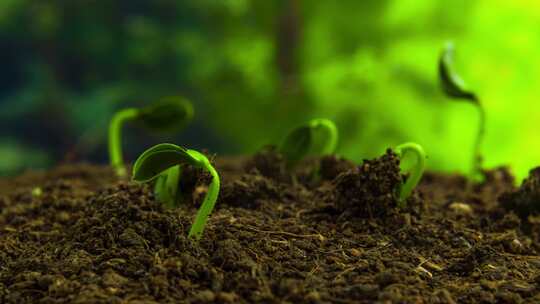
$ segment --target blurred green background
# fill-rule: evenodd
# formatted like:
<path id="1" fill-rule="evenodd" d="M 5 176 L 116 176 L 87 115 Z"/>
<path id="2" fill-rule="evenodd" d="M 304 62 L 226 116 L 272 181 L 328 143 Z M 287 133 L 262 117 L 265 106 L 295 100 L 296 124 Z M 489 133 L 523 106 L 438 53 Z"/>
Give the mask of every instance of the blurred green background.
<path id="1" fill-rule="evenodd" d="M 340 154 L 357 161 L 379 155 L 388 147 L 407 141 L 415 141 L 427 148 L 430 168 L 449 172 L 469 170 L 473 142 L 477 126 L 477 112 L 471 105 L 446 99 L 440 91 L 437 79 L 437 59 L 444 42 L 450 39 L 456 44 L 456 67 L 470 87 L 478 93 L 487 111 L 486 137 L 482 149 L 487 167 L 509 163 L 518 177 L 523 177 L 530 168 L 540 163 L 540 142 L 538 128 L 540 120 L 540 24 L 540 2 L 532 0 L 458 0 L 454 1 L 386 0 L 349 0 L 331 1 L 305 0 L 273 1 L 243 0 L 104 0 L 100 1 L 68 0 L 1 0 L 0 9 L 0 175 L 13 175 L 25 168 L 45 168 L 64 161 L 107 162 L 106 134 L 108 121 L 115 111 L 124 107 L 146 104 L 162 96 L 180 94 L 193 101 L 197 117 L 186 131 L 176 136 L 155 136 L 137 128 L 125 128 L 126 158 L 131 160 L 152 143 L 168 141 L 225 155 L 252 153 L 265 144 L 278 142 L 290 128 L 312 117 L 334 118 L 341 131 Z"/>

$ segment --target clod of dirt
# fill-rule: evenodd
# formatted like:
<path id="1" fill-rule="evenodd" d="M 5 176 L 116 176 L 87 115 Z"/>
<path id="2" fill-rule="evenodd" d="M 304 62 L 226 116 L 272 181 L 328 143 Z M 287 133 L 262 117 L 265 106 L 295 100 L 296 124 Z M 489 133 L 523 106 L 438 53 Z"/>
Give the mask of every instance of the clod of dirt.
<path id="1" fill-rule="evenodd" d="M 512 191 L 515 189 L 514 182 L 514 177 L 509 168 L 505 166 L 501 166 L 488 170 L 483 170 L 483 175 L 485 176 L 485 180 L 481 184 L 475 185 L 473 192 L 468 191 L 469 201 L 476 203 L 477 207 L 481 205 L 485 206 L 485 208 L 490 209 L 498 208 L 497 200 L 500 195 L 506 192 Z"/>
<path id="2" fill-rule="evenodd" d="M 430 206 L 435 207 L 446 206 L 456 201 L 467 202 L 466 190 L 467 186 L 467 178 L 464 176 L 455 174 L 451 175 L 427 171 L 424 174 L 417 188 L 424 198 L 430 201 Z"/>
<path id="3" fill-rule="evenodd" d="M 264 176 L 257 174 L 243 174 L 241 178 L 232 182 L 223 184 L 218 204 L 217 206 L 226 205 L 251 209 L 259 207 L 266 200 L 279 198 L 283 189 L 274 181 Z"/>
<path id="4" fill-rule="evenodd" d="M 462 258 L 457 260 L 454 264 L 449 267 L 448 270 L 459 275 L 468 275 L 483 264 L 489 261 L 493 257 L 497 255 L 497 253 L 492 247 L 488 246 L 477 246 L 471 248 Z"/>
<path id="5" fill-rule="evenodd" d="M 513 211 L 514 212 L 523 219 L 527 219 L 530 216 L 540 215 L 540 166 L 531 170 L 528 177 L 523 182 L 521 186 L 518 190 L 503 194 L 499 197 L 499 201 L 503 208 L 509 211 Z"/>
<path id="6" fill-rule="evenodd" d="M 460 202 L 469 204 L 473 211 L 477 209 L 492 209 L 500 207 L 495 202 L 502 193 L 514 190 L 514 178 L 508 167 L 502 166 L 491 169 L 481 171 L 485 179 L 482 183 L 473 185 L 465 176 L 454 174 L 450 175 L 431 172 L 425 172 L 418 187 L 420 193 L 424 194 L 424 198 L 431 201 L 430 207 L 433 208 L 440 206 L 447 206 L 455 202 Z"/>
<path id="7" fill-rule="evenodd" d="M 189 166 L 183 166 L 181 169 L 181 176 L 180 176 L 178 189 L 179 193 L 179 204 L 184 204 L 193 206 L 198 208 L 201 204 L 207 191 L 207 186 L 211 183 L 212 179 L 211 175 L 206 171 L 201 168 L 196 168 Z"/>
<path id="8" fill-rule="evenodd" d="M 340 174 L 347 171 L 355 168 L 357 166 L 352 162 L 342 158 L 337 157 L 334 155 L 330 155 L 320 158 L 320 177 L 325 180 L 332 180 L 336 178 Z"/>
<path id="9" fill-rule="evenodd" d="M 278 152 L 276 147 L 272 146 L 267 146 L 262 149 L 252 157 L 252 159 L 247 162 L 244 169 L 248 172 L 252 172 L 255 168 L 257 172 L 264 176 L 277 181 L 285 183 L 290 183 L 292 179 L 290 174 L 286 171 L 286 163 L 282 155 Z"/>
<path id="10" fill-rule="evenodd" d="M 361 166 L 348 171 L 337 176 L 333 182 L 334 186 L 333 194 L 336 198 L 336 206 L 339 211 L 349 213 L 359 217 L 378 217 L 386 215 L 389 211 L 395 208 L 397 203 L 397 197 L 396 192 L 403 180 L 400 174 L 399 164 L 400 160 L 395 153 L 388 149 L 384 155 L 378 158 L 371 160 L 365 160 Z"/>
<path id="11" fill-rule="evenodd" d="M 489 185 L 493 188 L 495 188 L 499 190 L 511 188 L 513 187 L 515 179 L 511 172 L 509 167 L 505 166 L 501 166 L 488 170 L 483 170 L 483 174 L 485 177 L 484 185 Z"/>

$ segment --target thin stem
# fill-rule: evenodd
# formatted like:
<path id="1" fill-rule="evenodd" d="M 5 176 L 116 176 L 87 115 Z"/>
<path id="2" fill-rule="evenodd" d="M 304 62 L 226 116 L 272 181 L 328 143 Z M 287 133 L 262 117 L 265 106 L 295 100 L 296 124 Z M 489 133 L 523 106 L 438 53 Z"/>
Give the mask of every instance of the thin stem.
<path id="1" fill-rule="evenodd" d="M 322 118 L 323 119 L 313 119 L 310 123 L 312 128 L 317 128 L 322 127 L 327 131 L 328 135 L 327 140 L 321 153 L 322 154 L 333 154 L 337 148 L 338 136 L 338 131 L 336 126 L 331 120 Z"/>
<path id="2" fill-rule="evenodd" d="M 406 200 L 410 195 L 420 180 L 423 174 L 425 164 L 425 160 L 426 156 L 423 148 L 419 145 L 415 143 L 405 143 L 396 147 L 395 151 L 397 155 L 401 158 L 408 153 L 413 153 L 415 156 L 415 166 L 410 170 L 410 174 L 405 183 L 401 187 L 399 193 L 399 198 L 398 207 L 403 209 L 406 205 Z"/>
<path id="3" fill-rule="evenodd" d="M 472 180 L 478 181 L 481 177 L 482 164 L 481 145 L 484 137 L 485 131 L 485 110 L 477 99 L 476 107 L 479 112 L 479 124 L 477 134 L 474 145 L 474 156 L 472 161 L 471 172 L 471 176 Z"/>
<path id="4" fill-rule="evenodd" d="M 202 204 L 197 213 L 196 217 L 192 226 L 189 232 L 188 237 L 198 240 L 200 239 L 204 230 L 208 217 L 212 211 L 216 203 L 220 188 L 220 180 L 219 176 L 217 172 L 206 158 L 206 163 L 203 167 L 210 173 L 212 177 L 212 181 L 209 186 L 208 191 L 204 200 Z"/>
<path id="5" fill-rule="evenodd" d="M 109 127 L 108 134 L 109 153 L 110 161 L 111 166 L 113 167 L 119 177 L 123 177 L 127 174 L 125 169 L 122 152 L 121 139 L 122 127 L 125 122 L 132 119 L 136 118 L 140 110 L 133 108 L 127 108 L 116 113 L 111 120 Z"/>

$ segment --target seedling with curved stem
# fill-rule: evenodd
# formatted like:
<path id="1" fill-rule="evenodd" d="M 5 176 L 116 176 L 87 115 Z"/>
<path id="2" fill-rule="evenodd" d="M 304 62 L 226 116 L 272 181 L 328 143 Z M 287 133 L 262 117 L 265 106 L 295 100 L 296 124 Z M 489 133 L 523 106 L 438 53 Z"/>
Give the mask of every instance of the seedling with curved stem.
<path id="1" fill-rule="evenodd" d="M 453 66 L 454 48 L 452 43 L 448 41 L 439 59 L 439 77 L 442 89 L 448 97 L 460 100 L 464 100 L 474 105 L 478 111 L 479 117 L 479 124 L 474 146 L 474 151 L 470 175 L 472 180 L 477 181 L 481 179 L 482 160 L 481 151 L 481 145 L 485 131 L 485 111 L 479 99 L 475 93 L 467 89 L 465 83 L 459 75 L 455 71 Z"/>
<path id="2" fill-rule="evenodd" d="M 149 182 L 157 178 L 167 170 L 174 167 L 180 167 L 188 165 L 203 169 L 209 172 L 212 177 L 207 193 L 192 225 L 188 235 L 191 238 L 200 239 L 204 230 L 207 219 L 214 207 L 218 197 L 220 189 L 220 180 L 219 175 L 206 156 L 197 151 L 188 149 L 172 144 L 164 143 L 152 147 L 141 154 L 134 164 L 132 179 L 139 182 Z"/>
<path id="3" fill-rule="evenodd" d="M 418 144 L 409 142 L 400 145 L 396 147 L 394 151 L 401 160 L 406 154 L 413 154 L 415 157 L 415 165 L 411 168 L 410 173 L 406 181 L 399 187 L 398 207 L 402 208 L 406 207 L 406 200 L 411 194 L 413 190 L 417 185 L 422 177 L 425 165 L 425 161 L 426 155 L 423 148 Z"/>
<path id="4" fill-rule="evenodd" d="M 302 159 L 309 155 L 320 155 L 333 154 L 336 150 L 338 139 L 338 131 L 336 126 L 331 120 L 322 118 L 313 119 L 304 124 L 301 125 L 291 131 L 285 138 L 278 151 L 285 157 L 287 167 L 293 167 Z"/>
<path id="5" fill-rule="evenodd" d="M 171 132 L 185 127 L 191 120 L 193 116 L 193 108 L 190 102 L 180 97 L 174 96 L 170 96 L 162 99 L 144 108 L 128 108 L 118 111 L 113 117 L 109 125 L 108 139 L 110 163 L 116 172 L 118 176 L 123 177 L 127 174 L 124 163 L 121 143 L 122 129 L 123 125 L 129 121 L 136 121 L 141 123 L 150 130 L 161 132 Z"/>

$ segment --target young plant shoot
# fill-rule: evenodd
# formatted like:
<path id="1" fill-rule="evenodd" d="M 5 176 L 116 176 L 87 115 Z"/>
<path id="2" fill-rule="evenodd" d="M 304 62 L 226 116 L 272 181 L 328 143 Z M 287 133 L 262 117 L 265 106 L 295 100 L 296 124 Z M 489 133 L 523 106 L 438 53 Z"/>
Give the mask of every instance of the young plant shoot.
<path id="1" fill-rule="evenodd" d="M 207 219 L 214 207 L 220 190 L 220 180 L 219 175 L 206 156 L 197 151 L 188 149 L 172 144 L 165 143 L 159 144 L 143 152 L 136 161 L 133 167 L 133 172 L 132 179 L 138 182 L 149 182 L 159 177 L 167 170 L 171 168 L 189 165 L 208 171 L 212 177 L 207 193 L 192 225 L 188 236 L 196 239 L 200 239 L 204 230 Z M 178 185 L 178 175 L 173 184 L 171 181 L 170 186 Z"/>
<path id="2" fill-rule="evenodd" d="M 338 139 L 338 131 L 336 126 L 331 120 L 325 119 L 313 119 L 306 123 L 297 127 L 288 134 L 279 148 L 279 152 L 285 157 L 286 163 L 289 168 L 293 167 L 304 158 L 309 155 L 322 155 L 333 154 L 336 150 Z"/>
<path id="3" fill-rule="evenodd" d="M 415 158 L 414 166 L 410 170 L 409 176 L 406 181 L 401 186 L 399 190 L 398 205 L 399 208 L 403 208 L 406 207 L 406 200 L 411 194 L 413 190 L 419 182 L 423 174 L 426 156 L 423 148 L 419 145 L 415 143 L 405 143 L 396 147 L 394 151 L 401 160 L 407 154 L 413 154 Z"/>
<path id="4" fill-rule="evenodd" d="M 191 120 L 193 116 L 193 108 L 190 102 L 180 97 L 174 96 L 170 96 L 162 99 L 144 108 L 129 108 L 121 110 L 114 115 L 110 123 L 108 133 L 110 162 L 119 177 L 126 176 L 126 172 L 124 164 L 121 144 L 122 128 L 125 123 L 129 121 L 134 121 L 142 123 L 145 127 L 153 131 L 160 132 L 172 132 L 184 128 Z"/>
<path id="5" fill-rule="evenodd" d="M 463 100 L 470 103 L 475 106 L 479 114 L 479 124 L 474 146 L 474 151 L 470 175 L 472 180 L 478 181 L 482 178 L 481 173 L 482 161 L 481 150 L 481 143 L 483 139 L 485 131 L 485 112 L 479 99 L 475 93 L 467 89 L 465 83 L 462 79 L 456 72 L 453 65 L 454 47 L 452 43 L 447 43 L 439 59 L 439 79 L 443 90 L 446 95 L 452 99 Z"/>

